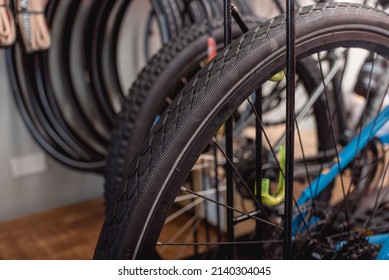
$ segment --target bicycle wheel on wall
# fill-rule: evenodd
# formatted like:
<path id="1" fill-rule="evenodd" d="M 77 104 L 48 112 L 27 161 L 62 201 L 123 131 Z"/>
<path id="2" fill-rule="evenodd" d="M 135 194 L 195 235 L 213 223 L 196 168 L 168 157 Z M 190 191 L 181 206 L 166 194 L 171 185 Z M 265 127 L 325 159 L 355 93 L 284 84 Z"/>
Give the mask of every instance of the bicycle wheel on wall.
<path id="1" fill-rule="evenodd" d="M 246 253 L 243 244 L 261 244 L 267 240 L 253 240 L 252 226 L 246 224 L 253 220 L 258 221 L 256 206 L 265 217 L 259 221 L 264 225 L 263 237 L 271 239 L 261 248 L 263 258 L 278 258 L 279 246 L 282 242 L 283 216 L 283 203 L 265 202 L 259 205 L 254 197 L 245 202 L 239 201 L 234 210 L 243 229 L 235 228 L 236 240 L 230 245 L 225 242 L 223 221 L 221 236 L 216 239 L 212 236 L 203 242 L 190 239 L 168 241 L 160 237 L 165 222 L 173 219 L 174 210 L 184 209 L 195 201 L 194 218 L 184 219 L 184 225 L 191 224 L 199 226 L 207 222 L 213 229 L 215 225 L 209 211 L 218 213 L 227 208 L 222 196 L 212 210 L 208 204 L 216 200 L 217 189 L 221 192 L 224 186 L 225 174 L 222 167 L 230 163 L 224 155 L 223 124 L 228 117 L 233 116 L 236 128 L 240 128 L 240 118 L 247 108 L 255 115 L 254 123 L 258 118 L 250 97 L 255 90 L 268 88 L 267 82 L 285 67 L 285 16 L 279 16 L 265 23 L 235 41 L 198 73 L 184 88 L 165 111 L 150 133 L 141 150 L 140 156 L 134 161 L 116 197 L 116 203 L 110 210 L 101 233 L 94 258 L 152 258 L 157 244 L 158 248 L 173 247 L 185 252 L 197 246 L 197 254 L 210 257 L 224 258 L 223 251 L 225 247 L 236 246 L 235 258 L 251 258 L 259 256 Z M 337 258 L 346 258 L 355 244 L 363 248 L 360 258 L 376 257 L 380 247 L 366 242 L 364 236 L 367 232 L 375 234 L 388 232 L 384 223 L 373 223 L 377 217 L 384 220 L 387 208 L 386 191 L 380 183 L 363 187 L 361 196 L 359 183 L 363 176 L 364 166 L 354 159 L 344 167 L 333 182 L 332 196 L 328 199 L 318 201 L 314 199 L 319 192 L 316 188 L 306 190 L 311 199 L 296 207 L 296 215 L 300 221 L 294 231 L 295 258 Z M 340 3 L 327 3 L 300 9 L 296 15 L 296 53 L 299 60 L 305 57 L 316 57 L 324 85 L 327 72 L 323 57 L 331 53 L 342 57 L 349 52 L 349 48 L 374 52 L 382 58 L 389 54 L 389 20 L 387 14 L 366 6 Z M 297 185 L 308 186 L 334 162 L 339 165 L 339 144 L 329 151 L 311 153 L 302 143 L 311 137 L 303 137 L 303 127 L 309 127 L 311 123 L 297 123 L 296 160 L 295 180 Z M 282 153 L 279 149 L 283 131 L 274 141 L 264 124 L 261 132 L 265 137 L 262 157 L 254 160 L 262 164 L 262 177 L 269 179 L 269 187 L 282 183 Z M 251 150 L 250 145 L 253 123 L 245 122 L 243 129 L 234 142 L 236 162 L 241 163 L 252 159 L 246 152 Z M 357 157 L 373 166 L 381 165 L 377 170 L 387 170 L 387 165 L 382 169 L 382 159 L 386 152 L 382 145 L 371 142 L 361 147 Z M 243 184 L 248 193 L 258 192 L 255 187 L 244 182 L 249 180 L 242 175 L 245 167 L 234 166 L 236 184 Z M 370 210 L 367 216 L 354 217 L 352 209 Z M 382 197 L 373 199 L 376 203 L 364 203 L 363 199 L 378 194 Z M 331 131 L 326 138 L 337 145 L 336 133 Z M 327 119 L 331 120 L 336 113 L 326 108 Z M 337 252 L 338 246 L 356 235 L 356 237 Z M 343 195 L 338 200 L 335 195 L 338 185 Z M 327 87 L 320 93 L 327 100 Z M 247 151 L 238 155 L 239 148 Z M 365 123 L 362 112 L 361 126 Z M 384 89 L 381 100 L 387 95 Z M 220 213 L 221 220 L 226 218 Z"/>

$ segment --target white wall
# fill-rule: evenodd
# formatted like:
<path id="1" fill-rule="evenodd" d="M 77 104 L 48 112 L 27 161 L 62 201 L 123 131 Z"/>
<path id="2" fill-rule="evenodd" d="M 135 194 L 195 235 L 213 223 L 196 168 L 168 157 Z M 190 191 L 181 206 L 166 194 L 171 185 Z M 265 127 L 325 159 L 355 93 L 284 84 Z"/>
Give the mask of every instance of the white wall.
<path id="1" fill-rule="evenodd" d="M 0 221 L 7 220 L 55 207 L 84 200 L 101 196 L 103 180 L 100 176 L 72 171 L 49 158 L 35 142 L 31 137 L 20 117 L 15 105 L 7 76 L 6 69 L 4 51 L 0 50 L 0 83 L 1 87 L 0 100 Z M 19 159 L 31 155 L 37 156 L 43 159 L 42 171 L 32 175 L 15 178 L 11 169 L 11 158 Z"/>

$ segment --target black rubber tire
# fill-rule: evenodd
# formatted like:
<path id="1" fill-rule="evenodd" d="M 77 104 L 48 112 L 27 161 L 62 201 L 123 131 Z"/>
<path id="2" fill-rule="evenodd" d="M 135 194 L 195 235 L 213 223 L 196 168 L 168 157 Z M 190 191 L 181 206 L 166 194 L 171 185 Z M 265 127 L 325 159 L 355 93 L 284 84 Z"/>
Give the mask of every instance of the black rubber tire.
<path id="1" fill-rule="evenodd" d="M 184 22 L 182 20 L 184 11 L 180 10 L 181 3 L 177 2 L 181 0 L 153 0 L 153 6 L 155 9 L 157 17 L 162 17 L 166 19 L 164 22 L 160 21 L 160 24 L 166 24 L 166 26 L 160 27 L 162 31 L 163 30 L 168 30 L 170 38 L 177 36 L 184 26 Z M 200 0 L 193 0 L 189 5 L 189 11 L 191 20 L 192 18 L 192 23 L 198 23 L 204 21 L 202 20 L 210 19 L 223 14 L 223 9 L 222 0 L 218 0 L 221 4 L 216 14 L 212 8 L 208 12 L 207 10 Z M 235 2 L 242 15 L 254 15 L 253 10 L 247 0 L 237 0 L 233 2 Z M 209 2 L 210 7 L 217 5 L 216 0 L 201 0 L 205 2 Z M 215 14 L 209 14 L 209 12 L 212 12 Z"/>
<path id="2" fill-rule="evenodd" d="M 131 173 L 126 177 L 116 198 L 115 206 L 111 207 L 106 219 L 96 248 L 94 257 L 98 259 L 109 259 L 148 258 L 152 253 L 165 219 L 177 193 L 200 153 L 209 142 L 218 129 L 234 111 L 239 104 L 245 100 L 256 86 L 263 83 L 285 66 L 285 16 L 280 16 L 264 23 L 259 27 L 234 41 L 210 63 L 196 75 L 174 100 L 161 117 L 150 133 L 142 148 L 140 156 L 131 164 Z M 326 3 L 314 6 L 304 7 L 296 12 L 296 54 L 298 58 L 331 47 L 365 47 L 380 54 L 389 55 L 389 16 L 385 13 L 363 5 L 340 3 Z"/>
<path id="3" fill-rule="evenodd" d="M 129 97 L 123 105 L 123 109 L 116 120 L 111 139 L 105 173 L 105 193 L 106 205 L 108 206 L 122 180 L 124 171 L 141 146 L 154 121 L 154 117 L 161 112 L 166 105 L 165 98 L 168 96 L 172 98 L 178 94 L 177 89 L 182 77 L 187 78 L 193 76 L 199 67 L 199 63 L 207 57 L 207 42 L 209 35 L 214 36 L 220 50 L 223 45 L 223 23 L 220 19 L 209 23 L 208 21 L 187 27 L 176 37 L 158 52 L 148 63 L 138 76 L 129 91 Z M 261 21 L 253 18 L 245 18 L 246 22 L 253 27 L 258 25 Z M 243 32 L 234 24 L 232 31 L 233 38 L 237 38 Z"/>
<path id="4" fill-rule="evenodd" d="M 161 40 L 162 44 L 166 44 L 169 40 L 171 36 L 170 33 L 170 24 L 172 24 L 172 22 L 167 18 L 165 8 L 166 10 L 166 5 L 163 6 L 163 1 L 159 0 L 150 0 L 153 9 L 157 18 Z M 172 26 L 173 29 L 176 26 Z"/>
<path id="5" fill-rule="evenodd" d="M 191 1 L 191 2 L 189 5 L 189 16 L 193 21 L 193 23 L 198 22 L 202 22 L 202 21 L 207 19 L 207 14 L 205 10 L 203 8 L 199 1 Z"/>
<path id="6" fill-rule="evenodd" d="M 222 0 L 194 0 L 190 1 L 186 10 L 185 7 L 185 3 L 181 0 L 151 0 L 153 11 L 157 19 L 161 36 L 161 42 L 165 44 L 180 33 L 182 29 L 189 24 L 199 23 L 205 20 L 211 20 L 222 15 L 223 13 L 223 9 Z M 254 15 L 247 0 L 241 1 L 237 0 L 236 3 L 242 15 Z M 149 55 L 148 52 L 148 48 L 146 48 L 145 56 L 148 60 Z M 205 5 L 209 6 L 208 10 Z M 189 21 L 184 19 L 189 18 Z M 144 44 L 147 46 L 148 43 Z M 145 40 L 147 41 L 147 36 Z"/>
<path id="7" fill-rule="evenodd" d="M 169 28 L 171 38 L 177 36 L 182 28 L 183 24 L 181 14 L 177 4 L 175 0 L 169 0 L 165 3 L 163 2 L 167 0 L 162 0 L 162 3 L 164 3 L 164 10 L 166 13 L 166 17 L 168 18 Z"/>
<path id="8" fill-rule="evenodd" d="M 159 51 L 149 62 L 137 78 L 129 91 L 129 97 L 124 104 L 115 124 L 111 139 L 105 172 L 105 178 L 104 193 L 107 210 L 121 182 L 125 171 L 140 148 L 156 117 L 166 106 L 165 97 L 173 99 L 178 93 L 181 77 L 190 78 L 194 74 L 200 62 L 205 58 L 207 53 L 206 48 L 208 36 L 212 35 L 217 40 L 219 51 L 223 44 L 223 32 L 222 19 L 210 23 L 206 22 L 185 28 L 182 33 Z M 301 77 L 308 92 L 312 92 L 321 80 L 314 70 L 317 66 L 314 60 L 306 59 L 297 65 L 297 72 Z M 323 108 L 325 100 L 319 100 L 315 105 L 316 123 L 318 128 L 319 150 L 329 149 L 331 144 L 326 141 L 329 127 Z M 256 20 L 247 16 L 245 20 L 248 25 L 253 26 L 259 24 L 260 20 Z M 234 39 L 242 33 L 238 27 L 234 25 L 233 32 Z"/>
<path id="9" fill-rule="evenodd" d="M 74 169 L 99 173 L 103 173 L 105 165 L 105 156 L 100 153 L 100 149 L 96 150 L 84 139 L 80 139 L 77 133 L 65 119 L 63 114 L 57 105 L 50 78 L 47 71 L 48 65 L 47 61 L 48 57 L 48 52 L 37 53 L 28 57 L 21 52 L 17 43 L 13 47 L 6 50 L 7 64 L 10 82 L 14 95 L 15 101 L 22 118 L 31 134 L 40 146 L 51 156 L 59 162 Z M 87 132 L 85 133 L 100 143 L 107 142 L 93 127 L 88 121 L 86 116 L 82 114 L 82 110 L 79 108 L 74 111 L 75 118 L 80 121 L 76 124 Z M 58 10 L 58 1 L 52 1 L 48 4 L 47 11 L 48 22 L 51 26 L 56 23 L 55 16 Z M 36 117 L 36 113 L 40 114 L 46 124 L 51 124 L 51 128 L 47 126 L 47 129 L 51 129 L 55 133 L 54 137 L 50 137 L 51 132 L 48 133 Z M 37 107 L 33 108 L 28 100 L 30 97 L 35 99 L 39 97 L 38 103 L 42 105 L 42 111 Z M 79 146 L 74 154 L 69 153 L 61 145 L 68 146 Z M 82 155 L 89 152 L 91 148 L 93 157 L 83 156 Z M 29 69 L 34 69 L 31 75 L 27 73 Z M 46 115 L 51 116 L 49 120 L 44 120 Z M 58 33 L 52 38 L 57 38 L 61 37 Z M 78 148 L 84 149 L 86 143 L 85 151 L 81 152 Z M 39 85 L 39 87 L 33 87 L 34 84 Z M 77 15 L 76 14 L 73 8 L 73 15 Z M 33 111 L 38 109 L 38 113 Z M 68 76 L 64 74 L 63 77 Z"/>
<path id="10" fill-rule="evenodd" d="M 213 7 L 213 8 L 215 15 L 218 14 L 221 16 L 223 16 L 223 6 L 221 1 L 210 1 L 210 5 L 214 6 Z"/>

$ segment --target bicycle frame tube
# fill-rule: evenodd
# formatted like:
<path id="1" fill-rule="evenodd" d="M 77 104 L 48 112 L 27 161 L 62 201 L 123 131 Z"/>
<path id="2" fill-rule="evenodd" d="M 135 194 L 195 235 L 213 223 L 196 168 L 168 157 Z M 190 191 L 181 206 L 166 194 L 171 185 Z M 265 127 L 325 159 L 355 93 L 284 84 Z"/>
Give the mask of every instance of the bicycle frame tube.
<path id="1" fill-rule="evenodd" d="M 300 206 L 307 202 L 310 199 L 314 198 L 324 190 L 335 178 L 355 157 L 367 144 L 374 136 L 385 123 L 389 121 L 389 106 L 387 106 L 379 113 L 377 117 L 370 122 L 361 132 L 360 137 L 356 136 L 342 151 L 339 155 L 340 162 L 333 165 L 329 170 L 325 170 L 307 187 L 298 200 L 297 203 Z"/>
<path id="2" fill-rule="evenodd" d="M 303 192 L 297 202 L 297 206 L 301 207 L 311 199 L 315 198 L 318 195 L 332 182 L 339 173 L 343 171 L 356 156 L 389 120 L 389 106 L 386 106 L 361 132 L 359 136 L 354 137 L 350 143 L 345 147 L 339 155 L 340 163 L 335 162 L 333 166 L 329 169 L 324 170 L 319 176 L 315 178 L 312 182 Z M 384 245 L 376 259 L 389 259 L 389 234 L 382 234 L 380 235 L 373 235 L 368 237 L 369 242 L 375 244 L 382 244 Z M 293 220 L 292 227 L 293 225 L 293 233 L 297 233 L 302 223 L 304 217 L 296 216 Z M 383 134 L 380 139 L 388 140 L 389 136 L 388 134 Z M 343 245 L 340 242 L 339 248 Z M 310 220 L 308 224 L 312 224 Z"/>
<path id="3" fill-rule="evenodd" d="M 383 144 L 389 144 L 389 133 L 386 133 L 378 137 Z"/>
<path id="4" fill-rule="evenodd" d="M 377 260 L 388 260 L 389 258 L 389 238 L 387 238 L 386 241 L 381 249 L 377 258 Z"/>

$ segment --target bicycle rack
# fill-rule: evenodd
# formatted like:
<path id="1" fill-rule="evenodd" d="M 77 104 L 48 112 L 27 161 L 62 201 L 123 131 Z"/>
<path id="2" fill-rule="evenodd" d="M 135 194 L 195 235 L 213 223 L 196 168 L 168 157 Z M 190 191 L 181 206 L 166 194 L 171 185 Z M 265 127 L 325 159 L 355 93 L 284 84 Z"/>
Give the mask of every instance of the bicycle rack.
<path id="1" fill-rule="evenodd" d="M 233 205 L 233 169 L 232 165 L 233 163 L 233 125 L 232 118 L 229 118 L 225 124 L 226 144 L 226 153 L 230 163 L 226 165 L 226 173 L 227 195 L 227 205 L 232 208 L 227 210 L 227 242 L 234 242 L 234 235 L 233 214 L 234 216 Z M 230 0 L 224 0 L 224 46 L 227 47 L 231 42 L 231 16 L 232 18 L 231 10 L 232 6 Z M 227 250 L 227 258 L 232 259 L 234 255 L 234 246 L 229 246 Z"/>
<path id="2" fill-rule="evenodd" d="M 293 181 L 294 159 L 294 149 L 288 147 L 294 147 L 294 135 L 295 125 L 294 121 L 295 103 L 295 75 L 296 69 L 295 46 L 295 17 L 294 13 L 295 5 L 295 0 L 286 0 L 287 8 L 287 54 L 286 79 L 287 77 L 286 112 L 287 117 L 286 120 L 286 160 L 285 179 L 286 185 L 285 208 L 285 214 L 284 233 L 285 237 L 284 248 L 284 259 L 291 259 L 292 255 L 291 249 L 292 245 L 292 230 L 293 208 L 293 204 L 294 200 L 293 195 Z"/>
<path id="3" fill-rule="evenodd" d="M 286 0 L 287 40 L 287 57 L 286 66 L 287 92 L 286 103 L 287 101 L 286 112 L 286 162 L 285 179 L 286 185 L 284 229 L 284 250 L 283 255 L 284 259 L 291 259 L 292 235 L 293 197 L 293 186 L 294 150 L 287 147 L 294 147 L 294 127 L 295 95 L 295 74 L 296 70 L 295 47 L 295 18 L 294 14 L 295 4 L 295 0 Z M 230 164 L 226 165 L 227 191 L 227 205 L 232 208 L 227 211 L 227 239 L 230 243 L 234 241 L 233 226 L 233 171 L 232 167 L 233 159 L 233 148 L 232 119 L 228 119 L 225 125 L 226 137 L 226 151 Z M 225 48 L 231 41 L 231 16 L 232 6 L 230 0 L 224 0 L 224 22 Z M 233 258 L 234 252 L 234 246 L 229 246 L 227 253 L 228 258 Z M 256 178 L 257 185 L 260 185 L 261 179 L 258 171 L 262 169 L 260 166 L 256 166 L 257 173 Z M 257 222 L 257 236 L 260 236 L 260 228 Z M 261 95 L 257 92 L 257 101 L 261 100 Z M 257 149 L 261 146 L 261 142 L 257 142 Z M 260 110 L 261 106 L 257 104 L 256 108 Z M 256 140 L 262 137 L 257 134 Z M 281 8 L 278 1 L 276 1 L 280 10 Z M 257 157 L 261 152 L 257 150 Z M 258 126 L 256 130 L 258 132 Z"/>

